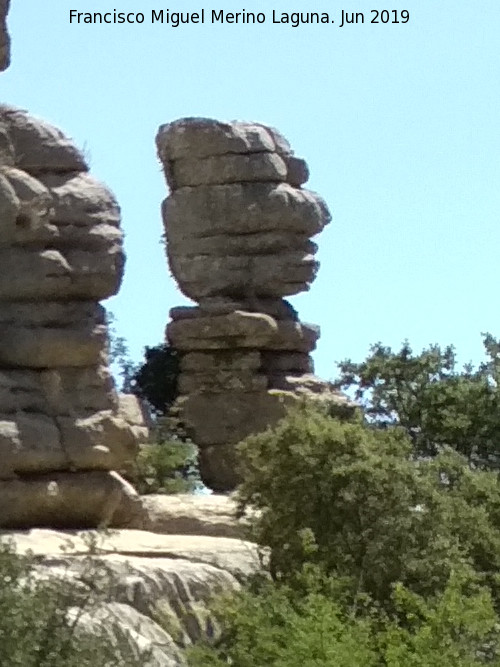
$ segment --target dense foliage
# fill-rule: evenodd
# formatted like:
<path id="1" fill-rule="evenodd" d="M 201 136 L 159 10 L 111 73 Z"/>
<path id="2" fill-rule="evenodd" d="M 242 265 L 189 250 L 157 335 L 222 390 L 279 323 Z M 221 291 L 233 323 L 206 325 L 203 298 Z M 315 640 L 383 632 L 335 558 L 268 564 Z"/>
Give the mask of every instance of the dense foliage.
<path id="1" fill-rule="evenodd" d="M 337 384 L 341 389 L 354 391 L 355 398 L 362 401 L 367 418 L 376 426 L 399 425 L 405 429 L 416 453 L 434 455 L 444 446 L 449 446 L 481 465 L 496 465 L 500 449 L 500 341 L 489 334 L 483 334 L 483 342 L 487 359 L 476 369 L 469 365 L 462 369 L 457 368 L 455 351 L 451 345 L 442 350 L 437 344 L 415 355 L 407 341 L 397 353 L 390 348 L 378 343 L 372 346 L 368 358 L 360 364 L 347 360 L 340 364 L 341 374 Z"/>
<path id="2" fill-rule="evenodd" d="M 243 483 L 238 492 L 239 512 L 258 509 L 252 516 L 252 537 L 259 543 L 270 577 L 217 604 L 217 613 L 224 631 L 210 646 L 196 647 L 190 658 L 192 666 L 233 664 L 239 667 L 334 667 L 374 666 L 403 667 L 468 667 L 500 664 L 500 487 L 495 458 L 500 446 L 500 344 L 490 336 L 484 338 L 488 360 L 477 369 L 457 370 L 453 348 L 432 347 L 415 356 L 407 343 L 398 354 L 380 345 L 373 346 L 369 358 L 359 365 L 344 361 L 339 386 L 356 390 L 357 398 L 363 401 L 366 412 L 349 420 L 336 418 L 325 409 L 305 403 L 274 428 L 250 437 L 239 446 Z"/>
<path id="3" fill-rule="evenodd" d="M 189 439 L 176 418 L 171 415 L 172 407 L 178 395 L 179 353 L 167 343 L 145 348 L 143 364 L 136 364 L 131 361 L 126 340 L 117 333 L 115 318 L 112 313 L 107 313 L 110 362 L 117 367 L 122 380 L 121 391 L 134 394 L 144 401 L 149 408 L 154 422 L 149 444 L 141 449 L 135 462 L 134 470 L 128 477 L 140 494 L 192 492 L 201 486 L 198 469 L 197 456 L 197 449 Z"/>

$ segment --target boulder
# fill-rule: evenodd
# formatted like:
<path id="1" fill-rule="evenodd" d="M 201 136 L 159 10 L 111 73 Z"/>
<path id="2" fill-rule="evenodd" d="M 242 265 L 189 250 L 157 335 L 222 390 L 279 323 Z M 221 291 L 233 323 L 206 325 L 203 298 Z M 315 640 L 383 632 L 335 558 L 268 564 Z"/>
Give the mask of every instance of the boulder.
<path id="1" fill-rule="evenodd" d="M 54 472 L 9 479 L 0 479 L 0 529 L 26 529 L 34 526 L 58 528 L 74 528 L 111 526 L 118 522 L 121 525 L 140 511 L 140 501 L 132 486 L 114 472 L 98 471 L 90 471 L 74 472 Z"/>
<path id="2" fill-rule="evenodd" d="M 144 513 L 141 518 L 142 523 L 139 527 L 150 532 L 172 535 L 191 535 L 219 537 L 242 538 L 247 534 L 248 528 L 246 520 L 236 518 L 236 504 L 231 497 L 224 495 L 199 495 L 187 494 L 159 495 L 155 494 L 140 497 Z"/>
<path id="3" fill-rule="evenodd" d="M 167 327 L 167 337 L 174 348 L 187 352 L 192 351 L 253 349 L 268 350 L 286 350 L 302 352 L 308 352 L 314 349 L 319 335 L 319 327 L 288 320 L 276 320 L 267 314 L 242 311 L 235 311 L 227 315 L 203 316 L 171 321 Z"/>
<path id="4" fill-rule="evenodd" d="M 64 173 L 88 171 L 88 166 L 82 152 L 75 147 L 71 140 L 55 127 L 43 120 L 33 117 L 23 110 L 5 105 L 0 105 L 0 116 L 12 144 L 15 157 L 15 166 L 30 174 L 35 176 L 47 173 Z"/>

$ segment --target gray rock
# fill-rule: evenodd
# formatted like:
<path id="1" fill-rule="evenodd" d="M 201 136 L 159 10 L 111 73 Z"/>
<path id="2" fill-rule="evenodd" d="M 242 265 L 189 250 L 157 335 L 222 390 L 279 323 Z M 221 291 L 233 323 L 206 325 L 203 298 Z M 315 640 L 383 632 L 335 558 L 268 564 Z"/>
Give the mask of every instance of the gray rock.
<path id="1" fill-rule="evenodd" d="M 132 516 L 134 512 L 134 506 L 140 505 L 138 497 L 132 487 L 115 472 L 93 471 L 83 472 L 54 472 L 7 480 L 0 480 L 0 527 L 4 529 L 26 529 L 34 526 L 60 528 L 76 528 L 106 526 L 113 525 L 118 507 L 123 515 Z"/>
<path id="2" fill-rule="evenodd" d="M 259 124 L 243 122 L 222 122 L 206 118 L 185 118 L 160 126 L 156 139 L 159 158 L 162 162 L 176 160 L 182 158 L 203 158 L 216 155 L 257 153 L 266 152 L 277 152 L 285 155 L 291 152 L 288 142 L 275 130 Z"/>
<path id="3" fill-rule="evenodd" d="M 199 159 L 183 158 L 170 162 L 166 174 L 167 182 L 172 190 L 187 186 L 226 184 L 242 182 L 283 182 L 287 180 L 288 168 L 287 162 L 279 154 L 268 152 L 270 153 L 251 153 L 246 155 L 238 154 L 214 155 Z"/>
<path id="4" fill-rule="evenodd" d="M 295 188 L 286 183 L 235 183 L 237 184 L 190 187 L 178 189 L 165 200 L 163 208 L 163 217 L 168 241 L 175 239 L 201 238 L 221 234 L 232 236 L 240 234 L 259 234 L 267 232 L 286 232 L 299 235 L 312 236 L 320 232 L 330 220 L 330 215 L 325 203 L 319 196 L 312 192 Z"/>
<path id="5" fill-rule="evenodd" d="M 65 135 L 59 130 L 45 121 L 33 117 L 23 110 L 3 105 L 0 108 L 0 121 L 6 129 L 14 150 L 15 166 L 35 176 L 46 173 L 63 173 L 83 171 L 87 171 L 88 167 L 83 155 Z"/>
<path id="6" fill-rule="evenodd" d="M 273 128 L 253 123 L 222 123 L 214 120 L 186 118 L 161 127 L 157 137 L 157 147 L 171 191 L 162 208 L 169 266 L 182 292 L 199 305 L 171 309 L 166 339 L 181 353 L 180 397 L 175 408 L 198 447 L 202 479 L 211 489 L 229 491 L 238 483 L 234 443 L 277 422 L 302 396 L 332 396 L 331 386 L 308 376 L 314 369 L 309 353 L 315 348 L 320 329 L 300 322 L 297 312 L 282 297 L 309 290 L 319 266 L 314 257 L 318 247 L 311 240 L 332 218 L 324 201 L 317 194 L 301 188 L 310 175 L 305 161 L 295 157 L 287 141 Z"/>
<path id="7" fill-rule="evenodd" d="M 120 414 L 118 398 L 107 364 L 108 336 L 104 310 L 97 302 L 116 293 L 122 280 L 124 258 L 119 206 L 111 192 L 88 175 L 84 156 L 64 134 L 46 122 L 34 118 L 23 111 L 2 105 L 0 111 L 0 476 L 0 526 L 58 525 L 63 526 L 95 526 L 113 521 L 125 526 L 141 508 L 133 499 L 133 490 L 115 473 L 130 470 L 144 432 Z"/>

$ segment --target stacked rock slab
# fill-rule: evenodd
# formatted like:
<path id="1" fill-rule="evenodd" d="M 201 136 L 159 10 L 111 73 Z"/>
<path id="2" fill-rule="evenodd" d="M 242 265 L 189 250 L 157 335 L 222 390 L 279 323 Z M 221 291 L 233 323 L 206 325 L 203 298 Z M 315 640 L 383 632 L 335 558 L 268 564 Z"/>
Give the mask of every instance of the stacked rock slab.
<path id="1" fill-rule="evenodd" d="M 135 492 L 118 474 L 135 455 L 136 440 L 130 426 L 119 415 L 118 399 L 107 365 L 107 332 L 105 312 L 99 301 L 118 292 L 124 265 L 119 208 L 111 192 L 89 175 L 84 157 L 61 131 L 14 108 L 0 105 L 0 527 L 43 525 L 89 527 L 112 522 L 117 506 L 133 505 Z"/>
<path id="2" fill-rule="evenodd" d="M 274 129 L 262 125 L 242 122 L 224 123 L 207 119 L 187 118 L 160 127 L 156 143 L 171 193 L 162 205 L 170 269 L 184 294 L 197 302 L 198 306 L 173 308 L 167 330 L 168 342 L 182 353 L 178 408 L 182 419 L 199 448 L 202 480 L 211 488 L 227 492 L 237 484 L 234 462 L 234 444 L 249 434 L 263 430 L 283 416 L 285 405 L 304 392 L 323 392 L 330 387 L 313 375 L 312 351 L 320 334 L 317 326 L 300 323 L 296 312 L 284 298 L 308 289 L 319 267 L 314 257 L 317 247 L 311 240 L 331 220 L 326 204 L 318 195 L 301 187 L 309 179 L 306 163 L 294 156 L 286 139 Z"/>

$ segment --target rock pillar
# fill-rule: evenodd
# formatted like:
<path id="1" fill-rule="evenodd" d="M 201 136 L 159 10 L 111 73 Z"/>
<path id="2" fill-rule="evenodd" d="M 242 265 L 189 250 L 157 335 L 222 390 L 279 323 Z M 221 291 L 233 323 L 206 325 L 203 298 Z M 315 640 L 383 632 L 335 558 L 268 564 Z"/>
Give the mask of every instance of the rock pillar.
<path id="1" fill-rule="evenodd" d="M 108 189 L 90 176 L 84 156 L 61 131 L 15 108 L 0 106 L 0 528 L 45 525 L 56 527 L 86 527 L 116 523 L 116 511 L 133 505 L 135 492 L 117 473 L 128 467 L 136 452 L 136 439 L 129 424 L 119 415 L 118 398 L 107 365 L 107 332 L 105 312 L 99 301 L 118 292 L 124 265 L 119 205 Z"/>
<path id="2" fill-rule="evenodd" d="M 320 334 L 317 326 L 301 323 L 294 308 L 283 298 L 309 289 L 319 267 L 315 257 L 317 246 L 311 240 L 330 220 L 329 208 L 317 194 L 302 188 L 308 177 L 306 162 L 294 156 L 286 139 L 274 129 L 262 125 L 240 122 L 226 123 L 190 117 L 162 126 L 157 136 L 157 146 L 171 194 L 162 204 L 169 266 L 183 293 L 199 305 L 173 308 L 167 330 L 168 342 L 182 353 L 178 404 L 182 419 L 200 450 L 201 475 L 205 483 L 216 491 L 232 490 L 238 481 L 234 463 L 234 444 L 249 434 L 263 430 L 283 416 L 286 405 L 303 393 L 330 390 L 326 383 L 313 376 L 312 351 Z"/>

